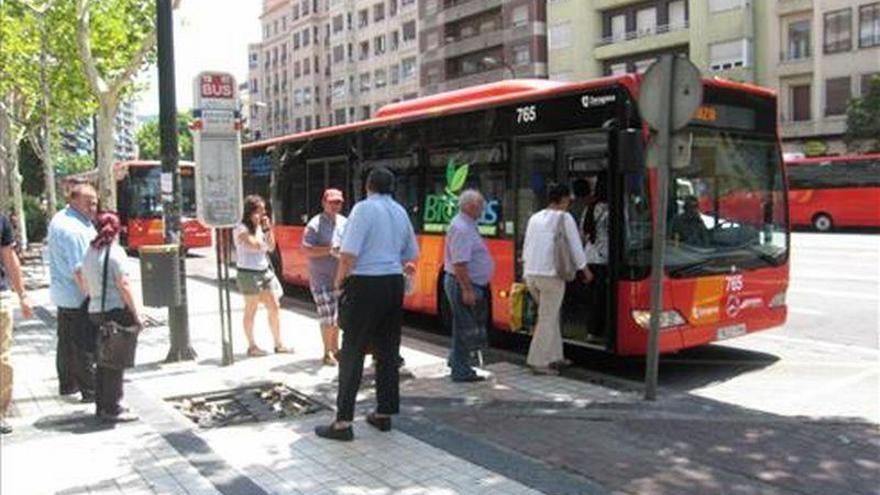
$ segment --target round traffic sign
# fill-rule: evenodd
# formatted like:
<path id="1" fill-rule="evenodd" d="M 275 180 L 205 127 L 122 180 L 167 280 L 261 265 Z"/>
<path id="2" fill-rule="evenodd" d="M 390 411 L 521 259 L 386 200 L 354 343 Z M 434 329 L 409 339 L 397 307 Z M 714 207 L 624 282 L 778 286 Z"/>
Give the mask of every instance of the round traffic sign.
<path id="1" fill-rule="evenodd" d="M 651 65 L 641 81 L 639 96 L 639 108 L 642 116 L 654 130 L 658 130 L 667 123 L 671 126 L 670 131 L 674 131 L 685 127 L 691 120 L 702 102 L 703 88 L 699 69 L 684 56 L 663 56 Z M 668 84 L 672 85 L 672 101 L 663 101 L 668 99 Z"/>

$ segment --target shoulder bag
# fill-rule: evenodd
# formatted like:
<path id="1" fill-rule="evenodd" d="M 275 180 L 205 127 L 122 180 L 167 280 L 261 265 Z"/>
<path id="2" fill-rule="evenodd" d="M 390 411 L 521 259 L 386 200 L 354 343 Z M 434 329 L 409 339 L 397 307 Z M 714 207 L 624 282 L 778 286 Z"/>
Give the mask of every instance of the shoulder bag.
<path id="1" fill-rule="evenodd" d="M 573 258 L 567 237 L 565 225 L 565 216 L 568 212 L 561 212 L 557 221 L 554 238 L 554 259 L 556 271 L 558 276 L 567 282 L 573 281 L 576 277 L 578 269 Z"/>
<path id="2" fill-rule="evenodd" d="M 115 321 L 105 309 L 107 285 L 109 255 L 112 246 L 107 246 L 103 264 L 101 310 L 100 324 L 98 332 L 97 359 L 98 366 L 111 369 L 122 369 L 129 368 L 134 366 L 138 335 L 140 329 L 138 325 L 127 326 Z"/>

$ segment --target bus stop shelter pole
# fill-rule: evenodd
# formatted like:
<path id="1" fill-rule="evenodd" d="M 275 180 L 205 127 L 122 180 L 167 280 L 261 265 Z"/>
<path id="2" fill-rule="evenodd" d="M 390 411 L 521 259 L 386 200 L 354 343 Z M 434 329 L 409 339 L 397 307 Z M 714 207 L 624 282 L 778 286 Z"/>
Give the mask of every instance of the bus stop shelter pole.
<path id="1" fill-rule="evenodd" d="M 174 66 L 172 4 L 172 0 L 156 0 L 156 20 L 158 57 L 159 103 L 160 112 L 159 119 L 162 166 L 162 174 L 171 178 L 171 191 L 162 191 L 165 232 L 165 243 L 170 244 L 177 244 L 180 267 L 180 305 L 169 307 L 169 324 L 171 345 L 165 361 L 170 362 L 196 359 L 196 354 L 190 343 L 186 289 L 185 254 L 181 237 L 180 216 L 182 205 L 182 197 L 180 188 L 177 117 Z"/>
<path id="2" fill-rule="evenodd" d="M 664 76 L 661 83 L 661 100 L 655 103 L 659 106 L 659 115 L 669 116 L 659 122 L 656 131 L 657 149 L 656 176 L 656 200 L 654 210 L 654 226 L 652 248 L 652 262 L 650 320 L 646 360 L 645 383 L 645 400 L 655 400 L 658 382 L 659 360 L 659 343 L 660 323 L 663 305 L 663 283 L 668 195 L 668 180 L 671 146 L 673 91 L 673 77 L 676 58 L 669 55 L 663 55 L 657 63 L 665 65 L 665 70 L 661 71 Z"/>

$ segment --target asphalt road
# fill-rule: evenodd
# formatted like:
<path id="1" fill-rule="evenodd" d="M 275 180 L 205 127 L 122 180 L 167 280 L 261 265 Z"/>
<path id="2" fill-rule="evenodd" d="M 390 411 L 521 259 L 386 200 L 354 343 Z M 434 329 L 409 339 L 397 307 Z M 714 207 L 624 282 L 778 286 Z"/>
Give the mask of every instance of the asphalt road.
<path id="1" fill-rule="evenodd" d="M 788 295 L 789 317 L 786 326 L 685 351 L 661 358 L 660 376 L 661 394 L 688 393 L 751 409 L 787 416 L 845 418 L 880 423 L 880 280 L 880 234 L 826 234 L 796 233 L 792 235 L 791 283 Z M 575 351 L 579 368 L 572 370 L 572 376 L 635 384 L 643 380 L 644 370 L 641 360 L 623 359 L 599 353 Z M 212 252 L 204 250 L 188 260 L 189 273 L 203 280 L 216 277 Z M 447 338 L 434 332 L 436 321 L 430 318 L 410 317 L 409 336 L 442 342 Z M 491 359 L 521 360 L 526 346 L 523 338 L 506 342 L 508 350 L 492 355 Z M 288 297 L 285 305 L 302 306 L 307 302 Z"/>

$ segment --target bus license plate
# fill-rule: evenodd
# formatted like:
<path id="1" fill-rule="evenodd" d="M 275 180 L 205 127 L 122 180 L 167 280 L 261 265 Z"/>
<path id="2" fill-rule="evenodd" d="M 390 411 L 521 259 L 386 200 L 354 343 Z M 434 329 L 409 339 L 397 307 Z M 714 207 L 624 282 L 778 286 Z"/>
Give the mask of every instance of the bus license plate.
<path id="1" fill-rule="evenodd" d="M 744 335 L 748 332 L 745 324 L 739 324 L 718 328 L 716 335 L 717 340 L 720 340 L 732 338 Z"/>

